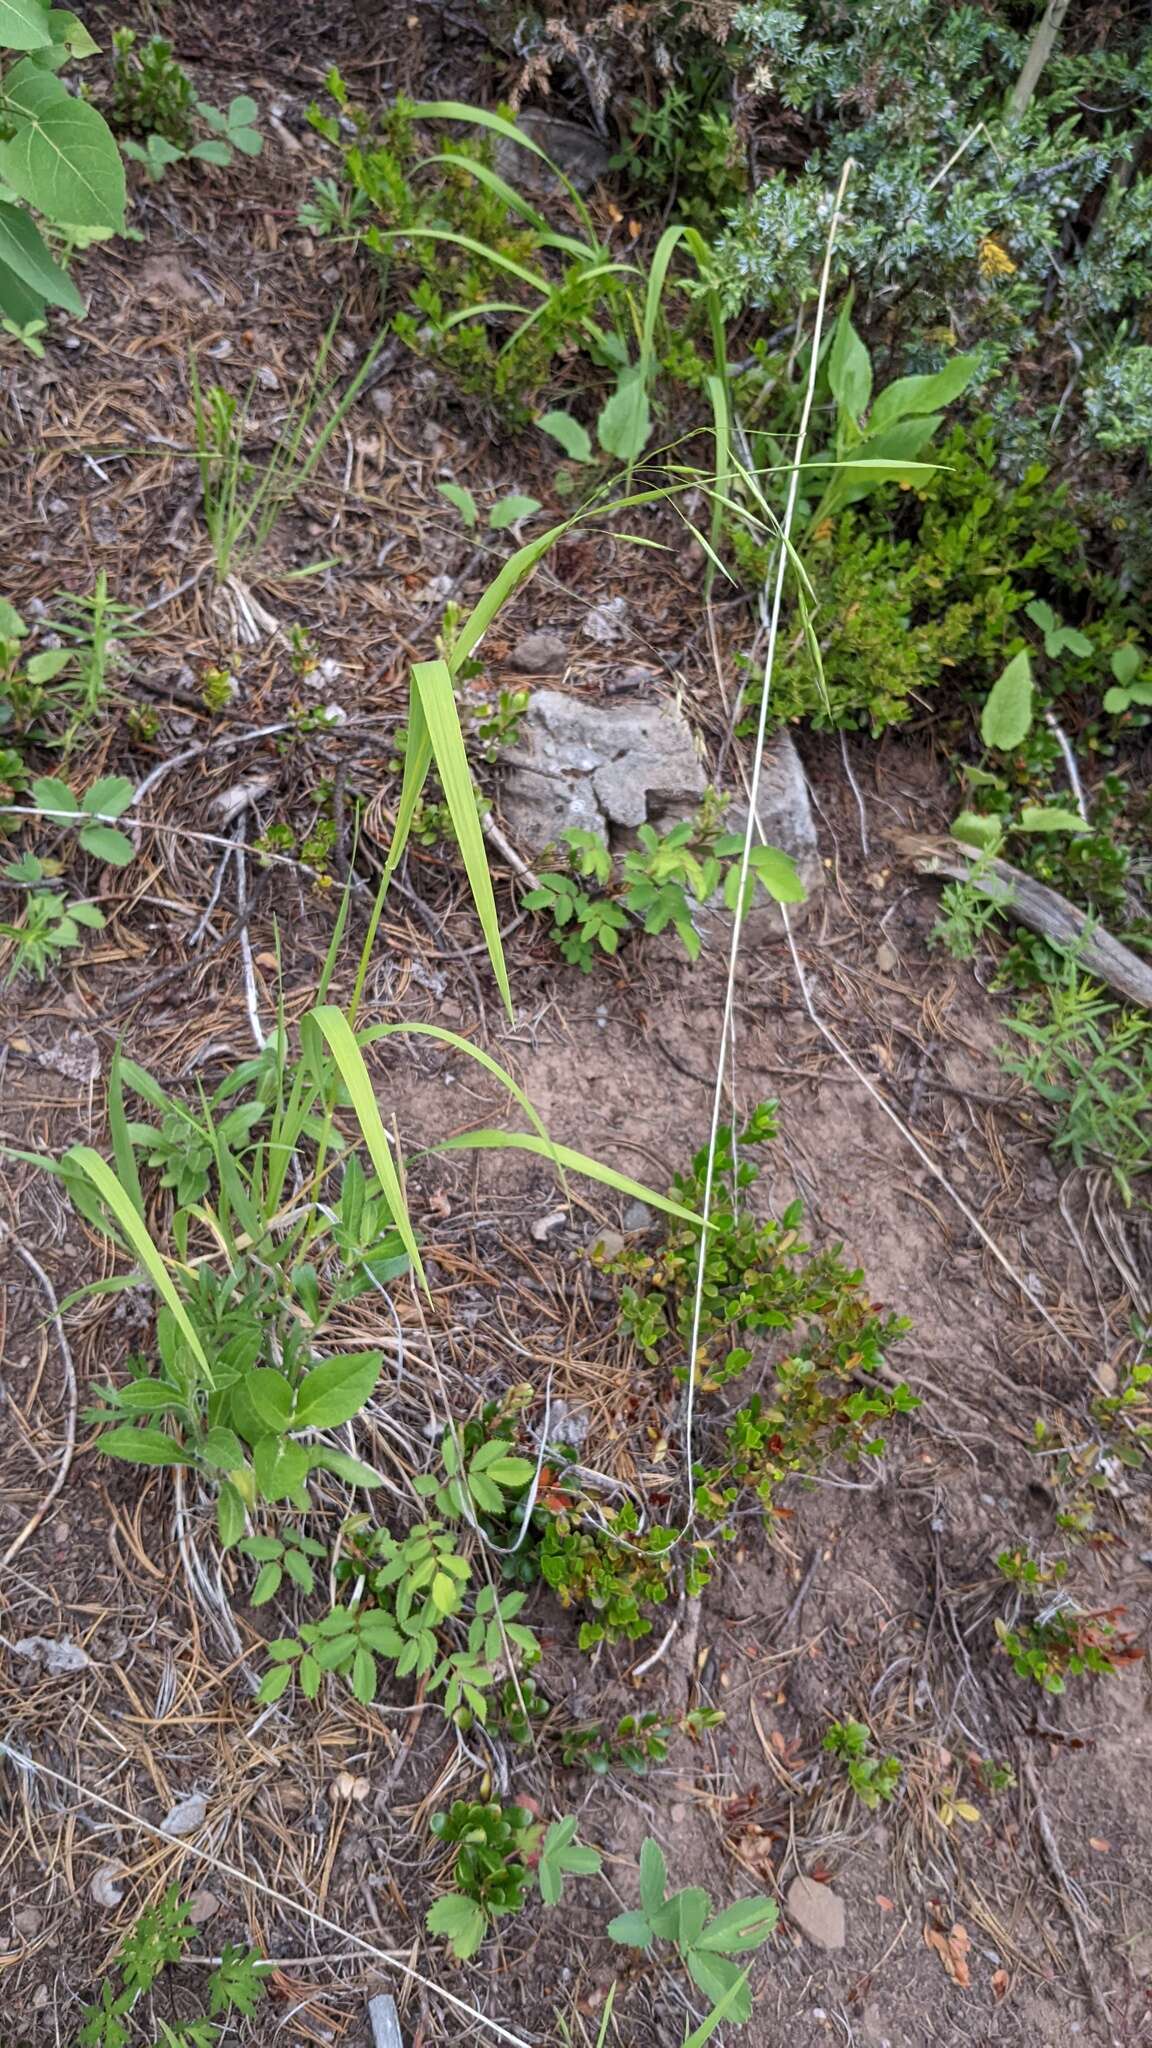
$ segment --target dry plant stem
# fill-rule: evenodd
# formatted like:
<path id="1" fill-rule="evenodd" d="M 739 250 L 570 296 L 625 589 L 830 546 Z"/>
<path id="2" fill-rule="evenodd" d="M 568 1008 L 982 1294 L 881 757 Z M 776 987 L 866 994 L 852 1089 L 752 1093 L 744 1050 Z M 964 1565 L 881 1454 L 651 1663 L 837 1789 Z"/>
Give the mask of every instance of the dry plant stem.
<path id="1" fill-rule="evenodd" d="M 175 1839 L 150 1822 L 124 1808 L 100 1792 L 31 1757 L 0 1738 L 0 1753 L 8 1757 L 18 1768 L 62 1786 L 85 1803 L 96 1806 L 154 1840 L 177 1856 L 192 1856 L 212 1870 L 244 1886 L 288 1912 L 305 1916 L 315 1929 L 323 1929 L 413 1982 L 512 2048 L 533 2048 L 523 2036 L 517 2035 L 415 1969 L 397 1953 L 384 1950 L 322 1914 L 302 1900 L 296 1900 L 240 1867 L 189 1841 Z M 326 1960 L 318 1954 L 317 1963 Z"/>
<path id="2" fill-rule="evenodd" d="M 1071 1928 L 1084 1981 L 1094 2013 L 1104 2029 L 1108 2040 L 1114 2043 L 1116 2039 L 1108 2010 L 1095 1978 L 1075 1901 L 1054 1834 L 1044 1806 L 1034 1766 L 1030 1758 L 1021 1757 L 1021 1773 L 1033 1800 L 1037 1827 L 1043 1848 L 1067 1918 Z"/>
<path id="3" fill-rule="evenodd" d="M 708 1228 L 711 1212 L 716 1152 L 730 1045 L 735 1023 L 735 984 L 754 834 L 760 830 L 757 809 L 768 714 L 788 559 L 788 550 L 819 369 L 820 345 L 828 294 L 832 256 L 846 187 L 854 166 L 851 157 L 845 161 L 832 211 L 814 319 L 809 376 L 797 432 L 779 541 L 753 765 L 749 786 L 749 801 L 730 946 L 723 1015 L 715 1074 L 703 1193 L 700 1208 L 702 1218 L 693 1299 L 684 1426 L 684 1471 L 692 1471 L 696 1369 L 703 1305 Z M 686 1536 L 694 1525 L 695 1507 L 690 1499 L 680 1536 Z"/>
<path id="4" fill-rule="evenodd" d="M 780 906 L 783 924 L 800 992 L 810 1020 L 857 1080 L 895 1126 L 921 1162 L 946 1191 L 969 1225 L 977 1234 L 1007 1274 L 1078 1364 L 1083 1365 L 1080 1353 L 944 1173 L 882 1093 L 854 1060 L 832 1029 L 816 1011 L 795 942 L 786 906 Z"/>
<path id="5" fill-rule="evenodd" d="M 42 1521 L 63 1487 L 71 1467 L 75 1446 L 78 1400 L 75 1367 L 51 1280 L 32 1254 L 21 1245 L 7 1225 L 0 1224 L 0 1241 L 8 1242 L 11 1249 L 34 1276 L 46 1297 L 63 1364 L 67 1406 L 63 1447 L 56 1473 L 48 1490 L 27 1522 L 0 1558 L 0 1569 L 6 1568 L 17 1555 Z"/>

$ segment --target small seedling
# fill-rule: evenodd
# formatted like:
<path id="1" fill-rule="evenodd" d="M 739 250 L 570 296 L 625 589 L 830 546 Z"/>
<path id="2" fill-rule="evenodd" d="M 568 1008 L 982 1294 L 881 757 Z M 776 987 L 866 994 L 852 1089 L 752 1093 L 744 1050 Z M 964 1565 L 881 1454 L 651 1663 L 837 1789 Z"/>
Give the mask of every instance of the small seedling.
<path id="1" fill-rule="evenodd" d="M 895 1796 L 902 1768 L 900 1761 L 893 1757 L 880 1758 L 870 1755 L 871 1735 L 866 1725 L 853 1720 L 845 1722 L 833 1722 L 824 1735 L 822 1747 L 845 1764 L 849 1781 L 854 1791 L 866 1808 L 875 1811 L 882 1801 L 889 1801 Z"/>
<path id="2" fill-rule="evenodd" d="M 647 1838 L 640 1851 L 640 1909 L 613 1918 L 606 1930 L 610 1939 L 622 1944 L 647 1950 L 660 1940 L 673 1941 L 683 1964 L 706 1997 L 715 2002 L 734 1992 L 729 2014 L 737 2024 L 750 2017 L 752 2000 L 746 1985 L 734 1991 L 742 1971 L 727 1958 L 759 1948 L 777 1925 L 778 1909 L 773 1901 L 761 1896 L 741 1900 L 710 1919 L 711 1901 L 706 1891 L 691 1887 L 666 1896 L 667 1872 L 664 1854 L 654 1839 Z"/>
<path id="3" fill-rule="evenodd" d="M 458 1959 L 466 1960 L 476 1953 L 493 1919 L 521 1909 L 534 1876 L 545 1904 L 553 1907 L 562 1899 L 566 1875 L 597 1875 L 602 1863 L 598 1852 L 575 1841 L 577 1821 L 569 1815 L 545 1828 L 526 1808 L 456 1801 L 449 1812 L 434 1815 L 429 1826 L 439 1840 L 459 1847 L 453 1870 L 456 1889 L 438 1898 L 425 1917 L 430 1931 L 443 1936 Z"/>
<path id="4" fill-rule="evenodd" d="M 281 1537 L 255 1535 L 241 1540 L 237 1547 L 239 1553 L 258 1563 L 260 1568 L 249 1596 L 250 1605 L 254 1607 L 264 1604 L 274 1598 L 286 1576 L 304 1595 L 311 1595 L 316 1588 L 313 1561 L 325 1556 L 325 1548 L 321 1543 L 297 1530 L 287 1529 Z"/>
<path id="5" fill-rule="evenodd" d="M 38 778 L 31 783 L 30 793 L 41 816 L 56 826 L 75 831 L 80 848 L 94 859 L 116 867 L 126 866 L 133 858 L 135 850 L 131 839 L 111 822 L 121 816 L 133 802 L 133 784 L 125 777 L 115 776 L 98 779 L 80 796 L 59 778 Z"/>
<path id="6" fill-rule="evenodd" d="M 1090 1673 L 1115 1676 L 1120 1668 L 1139 1660 L 1144 1652 L 1134 1645 L 1132 1636 L 1117 1625 L 1124 1608 L 1085 1613 L 1070 1603 L 1012 1627 L 998 1617 L 994 1624 L 997 1637 L 1018 1676 L 1030 1678 L 1051 1695 L 1064 1693 L 1068 1678 Z"/>
<path id="7" fill-rule="evenodd" d="M 560 1739 L 560 1756 L 563 1767 L 586 1769 L 599 1776 L 605 1776 L 615 1769 L 626 1769 L 643 1776 L 651 1763 L 661 1763 L 667 1759 L 669 1742 L 674 1731 L 654 1711 L 640 1716 L 626 1715 L 617 1722 L 614 1729 L 606 1729 L 599 1723 L 564 1731 Z"/>
<path id="8" fill-rule="evenodd" d="M 1143 650 L 1132 644 L 1125 644 L 1113 651 L 1110 661 L 1110 667 L 1116 683 L 1105 692 L 1102 702 L 1104 711 L 1116 715 L 1125 713 L 1133 706 L 1143 707 L 1152 706 L 1152 675 L 1148 674 L 1148 663 Z"/>
<path id="9" fill-rule="evenodd" d="M 182 1959 L 199 1935 L 190 1918 L 190 1901 L 181 1898 L 178 1886 L 171 1886 L 156 1906 L 142 1913 L 120 1947 L 112 1965 L 120 1979 L 120 1990 L 115 1990 L 110 1976 L 103 1979 L 98 2000 L 83 2010 L 76 2048 L 126 2048 L 131 2037 L 130 2016 L 140 1999 L 151 1992 L 167 1966 Z M 270 1967 L 255 1949 L 226 1944 L 205 1983 L 206 2016 L 163 2029 L 165 2048 L 210 2048 L 225 2035 L 226 2026 L 215 2022 L 233 2012 L 250 2019 L 267 1989 L 265 1978 Z"/>
<path id="10" fill-rule="evenodd" d="M 512 492 L 502 497 L 491 507 L 486 516 L 486 524 L 493 531 L 507 530 L 540 510 L 540 501 L 521 493 Z M 438 491 L 459 513 L 468 531 L 475 531 L 480 523 L 480 510 L 473 494 L 468 488 L 454 483 L 442 483 L 437 486 Z"/>

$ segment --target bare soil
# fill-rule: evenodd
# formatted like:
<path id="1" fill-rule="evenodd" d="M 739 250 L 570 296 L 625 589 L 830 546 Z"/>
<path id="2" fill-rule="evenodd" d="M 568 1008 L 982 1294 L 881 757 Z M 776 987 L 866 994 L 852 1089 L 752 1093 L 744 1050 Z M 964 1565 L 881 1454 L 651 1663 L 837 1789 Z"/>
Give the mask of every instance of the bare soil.
<path id="1" fill-rule="evenodd" d="M 756 1964 L 748 2044 L 1129 2044 L 1152 2038 L 1152 1918 L 1147 1871 L 1151 1738 L 1144 1664 L 1053 1699 L 1014 1677 L 991 1626 L 1007 1605 L 996 1552 L 1059 1543 L 1051 1469 L 1031 1448 L 1038 1415 L 1087 1434 L 1090 1400 L 1129 1360 L 1149 1240 L 1097 1176 L 1053 1168 L 1042 1106 L 1003 1073 L 997 1001 L 930 944 L 935 891 L 908 871 L 900 835 L 942 826 L 951 798 L 926 740 L 851 745 L 859 809 L 837 743 L 802 737 L 828 878 L 796 941 L 759 939 L 739 973 L 736 1084 L 740 1106 L 779 1097 L 782 1126 L 760 1192 L 774 1208 L 802 1194 L 815 1241 L 845 1243 L 875 1298 L 912 1320 L 893 1363 L 922 1400 L 876 1467 L 827 1473 L 767 1529 L 751 1514 L 648 1673 L 631 1677 L 660 1639 L 582 1657 L 573 1616 L 534 1594 L 548 1693 L 572 1719 L 721 1708 L 724 1724 L 640 1778 L 561 1772 L 543 1752 L 465 1742 L 405 1687 L 366 1710 L 333 1688 L 315 1708 L 257 1709 L 248 1680 L 269 1616 L 221 1603 L 208 1512 L 171 1483 L 97 1458 L 81 1415 L 89 1394 L 148 1333 L 135 1295 L 96 1297 L 66 1315 L 67 1359 L 46 1303 L 109 1270 L 106 1252 L 41 1171 L 11 1159 L 3 1213 L 3 1742 L 0 1923 L 7 2043 L 67 2043 L 125 1929 L 168 1883 L 205 1893 L 204 1954 L 250 1939 L 276 1962 L 271 1995 L 244 2040 L 368 2048 L 367 1995 L 393 1990 L 410 2048 L 493 2037 L 444 2002 L 451 1991 L 529 2043 L 592 2042 L 612 1978 L 625 2048 L 678 2048 L 686 1983 L 605 1940 L 604 1888 L 584 1883 L 561 1912 L 508 1919 L 471 1967 L 452 1966 L 422 1928 L 441 1873 L 427 1817 L 483 1783 L 579 1818 L 621 1903 L 634 1904 L 639 1842 L 655 1834 L 677 1883 L 704 1883 L 719 1901 L 812 1874 L 846 1904 L 846 1946 L 823 1952 L 783 1918 Z M 253 579 L 262 603 L 334 665 L 322 679 L 294 675 L 285 633 L 240 651 L 214 603 L 189 447 L 189 351 L 241 391 L 261 371 L 270 418 L 311 358 L 338 298 L 349 360 L 372 338 L 372 292 L 348 255 L 317 247 L 293 223 L 325 153 L 303 118 L 332 61 L 365 98 L 402 89 L 496 97 L 507 76 L 455 16 L 250 4 L 182 10 L 174 41 L 210 99 L 247 89 L 278 114 L 263 156 L 228 175 L 176 174 L 138 198 L 143 245 L 119 243 L 84 260 L 91 317 L 54 337 L 44 363 L 3 356 L 5 592 L 22 607 L 107 575 L 122 602 L 156 604 L 101 743 L 76 765 L 77 779 L 169 767 L 150 792 L 138 860 L 99 882 L 108 927 L 61 976 L 5 995 L 3 1142 L 27 1153 L 104 1140 L 103 1077 L 117 1040 L 172 1088 L 213 1082 L 251 1049 L 233 869 L 197 944 L 191 942 L 218 878 L 220 797 L 259 776 L 255 819 L 307 831 L 320 782 L 369 800 L 362 874 L 387 838 L 398 785 L 388 769 L 411 656 L 430 652 L 446 591 L 476 596 L 492 569 L 434 494 L 437 478 L 548 495 L 536 453 L 397 349 Z M 567 968 L 501 885 L 517 1018 L 503 1022 L 460 874 L 439 847 L 415 850 L 382 927 L 363 1021 L 430 1018 L 475 1037 L 511 1068 L 556 1137 L 661 1188 L 706 1136 L 725 964 L 636 947 L 590 978 Z M 588 1248 L 626 1206 L 586 1185 L 564 1200 L 539 1161 L 417 1161 L 411 1186 L 435 1292 L 426 1323 L 400 1305 L 415 1352 L 434 1350 L 460 1413 L 518 1382 L 587 1421 L 600 1468 L 656 1494 L 677 1463 L 676 1405 L 629 1348 Z M 486 644 L 489 684 L 512 681 L 506 656 L 527 630 L 556 626 L 575 635 L 566 688 L 597 698 L 636 662 L 684 705 L 713 759 L 749 619 L 735 607 L 704 621 L 699 555 L 682 544 L 659 564 L 602 536 L 570 541 L 500 621 Z M 273 1016 L 279 947 L 289 1017 L 312 1001 L 339 890 L 250 861 L 248 922 L 259 1014 Z M 381 1102 L 409 1148 L 508 1113 L 500 1091 L 465 1060 L 416 1041 L 378 1062 Z M 1120 1479 L 1101 1509 L 1109 1540 L 1072 1547 L 1069 1585 L 1087 1608 L 1116 1608 L 1143 1641 L 1149 1581 L 1148 1497 Z M 828 1721 L 854 1716 L 904 1765 L 899 1798 L 870 1814 L 820 1748 Z M 625 595 L 635 639 L 610 659 L 577 638 L 588 606 Z M 298 704 L 333 701 L 347 722 L 308 737 L 261 736 Z M 185 1963 L 154 2010 L 171 2024 L 190 2013 L 204 1966 Z M 81 1646 L 82 1668 L 55 1676 L 19 1646 L 34 1636 Z M 172 1807 L 199 1792 L 205 1820 L 180 1842 L 157 1832 Z M 237 677 L 227 713 L 203 710 L 202 675 L 216 665 Z M 331 554 L 336 570 L 294 583 L 291 568 Z M 980 1777 L 981 1756 L 1014 1774 L 1001 1792 Z"/>

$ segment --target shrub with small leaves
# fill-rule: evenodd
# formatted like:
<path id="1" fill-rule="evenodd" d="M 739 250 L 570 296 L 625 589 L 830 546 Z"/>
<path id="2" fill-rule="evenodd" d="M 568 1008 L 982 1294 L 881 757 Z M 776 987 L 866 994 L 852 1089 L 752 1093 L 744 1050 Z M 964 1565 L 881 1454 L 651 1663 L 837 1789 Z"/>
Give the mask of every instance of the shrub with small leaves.
<path id="1" fill-rule="evenodd" d="M 1009 1657 L 1018 1676 L 1030 1679 L 1051 1695 L 1065 1692 L 1068 1678 L 1087 1674 L 1112 1675 L 1143 1657 L 1143 1651 L 1134 1645 L 1132 1635 L 1118 1625 L 1123 1607 L 1086 1613 L 1070 1602 L 1033 1619 L 1010 1625 L 998 1617 L 993 1624 L 1000 1646 Z"/>
<path id="2" fill-rule="evenodd" d="M 476 1953 L 493 1918 L 520 1910 L 534 1878 L 546 1906 L 560 1903 L 567 1875 L 595 1875 L 601 1869 L 599 1852 L 576 1842 L 577 1819 L 569 1815 L 545 1828 L 525 1807 L 457 1801 L 448 1812 L 434 1815 L 429 1825 L 436 1838 L 459 1849 L 453 1868 L 455 1889 L 439 1897 L 425 1918 L 431 1932 L 444 1936 L 456 1957 L 464 1961 Z"/>
<path id="3" fill-rule="evenodd" d="M 249 1596 L 249 1602 L 253 1607 L 265 1604 L 276 1596 L 286 1576 L 305 1596 L 315 1592 L 313 1561 L 325 1556 L 325 1546 L 299 1531 L 287 1529 L 282 1536 L 256 1535 L 242 1539 L 236 1547 L 239 1553 L 258 1563 L 260 1568 Z"/>
<path id="4" fill-rule="evenodd" d="M 741 1900 L 711 1917 L 711 1901 L 706 1891 L 694 1886 L 666 1896 L 667 1870 L 663 1851 L 651 1837 L 642 1844 L 639 1869 L 640 1909 L 616 1916 L 606 1929 L 611 1940 L 648 1951 L 658 1941 L 671 1941 L 695 1983 L 714 2004 L 734 1992 L 727 2016 L 741 2024 L 750 2017 L 752 2000 L 746 1985 L 733 1992 L 744 1971 L 729 1958 L 755 1950 L 767 1940 L 778 1920 L 778 1908 L 772 1900 L 759 1896 Z"/>
<path id="5" fill-rule="evenodd" d="M 850 1785 L 865 1807 L 872 1811 L 876 1810 L 882 1801 L 890 1801 L 895 1796 L 902 1768 L 900 1761 L 894 1757 L 878 1757 L 871 1754 L 871 1734 L 865 1724 L 850 1719 L 846 1722 L 833 1722 L 824 1735 L 822 1748 L 845 1764 Z"/>

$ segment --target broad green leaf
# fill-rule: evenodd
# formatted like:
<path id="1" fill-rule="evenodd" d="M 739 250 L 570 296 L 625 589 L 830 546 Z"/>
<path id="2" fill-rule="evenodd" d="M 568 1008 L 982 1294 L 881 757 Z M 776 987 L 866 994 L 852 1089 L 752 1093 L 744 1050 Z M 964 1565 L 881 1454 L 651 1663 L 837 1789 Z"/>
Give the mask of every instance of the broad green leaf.
<path id="1" fill-rule="evenodd" d="M 869 421 L 870 433 L 875 434 L 908 416 L 942 411 L 962 395 L 979 367 L 979 360 L 974 354 L 954 357 L 936 373 L 902 378 L 887 386 L 875 399 Z"/>
<path id="2" fill-rule="evenodd" d="M 367 1489 L 375 1488 L 384 1484 L 380 1474 L 343 1451 L 327 1447 L 322 1447 L 310 1451 L 309 1468 L 326 1470 L 343 1479 L 349 1484 Z"/>
<path id="3" fill-rule="evenodd" d="M 42 320 L 47 310 L 44 298 L 28 286 L 5 263 L 0 263 L 0 319 L 11 322 L 15 330 L 23 330 Z"/>
<path id="4" fill-rule="evenodd" d="M 243 1498 L 234 1485 L 226 1480 L 220 1487 L 217 1497 L 216 1508 L 217 1530 L 222 1547 L 226 1549 L 235 1545 L 243 1534 L 245 1523 L 245 1508 Z"/>
<path id="5" fill-rule="evenodd" d="M 202 1371 L 209 1388 L 214 1384 L 210 1367 L 197 1333 L 179 1296 L 163 1259 L 148 1233 L 130 1197 L 108 1165 L 90 1146 L 72 1147 L 64 1156 L 64 1164 L 77 1167 L 91 1183 L 113 1214 L 160 1296 L 170 1311 L 189 1350 Z"/>
<path id="6" fill-rule="evenodd" d="M 272 1704 L 282 1696 L 291 1680 L 293 1673 L 292 1663 L 285 1662 L 274 1666 L 265 1673 L 256 1696 L 257 1704 Z"/>
<path id="7" fill-rule="evenodd" d="M 1015 828 L 1025 833 L 1085 833 L 1090 828 L 1078 814 L 1065 808 L 1024 805 L 1021 809 Z"/>
<path id="8" fill-rule="evenodd" d="M 208 1463 L 218 1469 L 229 1473 L 241 1469 L 246 1463 L 243 1447 L 232 1430 L 222 1427 L 215 1427 L 208 1432 L 199 1447 L 201 1457 Z"/>
<path id="9" fill-rule="evenodd" d="M 582 463 L 589 463 L 592 458 L 592 444 L 587 429 L 568 412 L 552 408 L 537 420 L 538 427 L 556 441 L 570 459 Z"/>
<path id="10" fill-rule="evenodd" d="M 31 59 L 24 59 L 7 75 L 4 86 L 6 116 L 16 131 L 0 145 L 0 176 L 26 201 L 53 222 L 123 231 L 126 199 L 124 172 L 115 140 L 105 121 L 91 104 L 75 99 L 52 74 L 39 69 Z"/>
<path id="11" fill-rule="evenodd" d="M 663 1904 L 667 1878 L 666 1862 L 660 1845 L 651 1837 L 646 1837 L 641 1847 L 639 1862 L 639 1882 L 641 1905 L 649 1920 L 655 1915 Z"/>
<path id="12" fill-rule="evenodd" d="M 496 980 L 510 1019 L 514 1014 L 499 928 L 499 922 L 470 770 L 453 689 L 451 670 L 443 659 L 414 664 L 412 673 L 420 698 L 429 738 Z"/>
<path id="13" fill-rule="evenodd" d="M 39 811 L 50 814 L 59 813 L 65 816 L 75 816 L 80 814 L 81 806 L 69 786 L 60 779 L 51 777 L 42 777 L 34 780 L 31 785 L 31 796 Z"/>
<path id="14" fill-rule="evenodd" d="M 610 1939 L 620 1944 L 643 1948 L 650 1946 L 653 1932 L 643 1911 L 631 1911 L 617 1916 L 609 1922 L 605 1931 Z"/>
<path id="15" fill-rule="evenodd" d="M 244 1396 L 260 1423 L 266 1428 L 278 1434 L 283 1432 L 292 1424 L 293 1394 L 289 1381 L 277 1371 L 266 1369 L 248 1373 L 242 1384 Z"/>
<path id="16" fill-rule="evenodd" d="M 45 302 L 60 306 L 77 315 L 82 315 L 85 309 L 84 301 L 68 276 L 55 262 L 30 216 L 21 209 L 0 201 L 0 261 Z"/>
<path id="17" fill-rule="evenodd" d="M 600 413 L 597 424 L 597 435 L 601 448 L 623 462 L 633 463 L 642 453 L 651 435 L 651 411 L 642 372 L 635 366 L 621 374 L 616 391 L 607 400 Z"/>
<path id="18" fill-rule="evenodd" d="M 124 1426 L 108 1431 L 96 1439 L 97 1446 L 105 1455 L 148 1466 L 189 1466 L 196 1462 L 191 1455 L 161 1430 Z"/>
<path id="19" fill-rule="evenodd" d="M 521 519 L 529 517 L 540 509 L 540 501 L 524 494 L 510 493 L 499 500 L 493 507 L 488 516 L 489 528 L 498 531 L 505 530 Z"/>
<path id="20" fill-rule="evenodd" d="M 468 488 L 454 483 L 441 483 L 436 487 L 439 494 L 459 511 L 469 529 L 473 529 L 478 525 L 479 513 L 474 495 Z"/>
<path id="21" fill-rule="evenodd" d="M 762 1895 L 737 1901 L 717 1914 L 694 1943 L 699 1949 L 733 1954 L 759 1947 L 777 1925 L 778 1908 L 775 1902 Z"/>
<path id="22" fill-rule="evenodd" d="M 370 1705 L 375 1698 L 377 1679 L 375 1659 L 369 1650 L 358 1646 L 352 1659 L 351 1686 L 354 1697 L 363 1705 Z"/>
<path id="23" fill-rule="evenodd" d="M 1140 671 L 1144 658 L 1142 650 L 1130 642 L 1115 649 L 1111 656 L 1110 665 L 1113 675 L 1119 684 L 1126 686 L 1133 682 Z M 0 633 L 4 629 L 0 623 Z"/>
<path id="24" fill-rule="evenodd" d="M 1102 707 L 1108 714 L 1118 714 L 1127 711 L 1132 700 L 1132 693 L 1128 688 L 1112 687 L 1105 692 L 1102 701 Z"/>
<path id="25" fill-rule="evenodd" d="M 498 1150 L 503 1149 L 524 1150 L 550 1160 L 561 1168 L 582 1173 L 619 1192 L 638 1199 L 689 1222 L 699 1224 L 701 1220 L 696 1213 L 623 1174 L 563 1145 L 526 1133 L 506 1132 L 485 1128 L 457 1134 L 440 1141 L 431 1149 L 437 1151 L 455 1149 Z"/>
<path id="26" fill-rule="evenodd" d="M 427 1283 L 401 1185 L 363 1056 L 345 1014 L 334 1005 L 322 1005 L 307 1014 L 327 1042 L 347 1091 L 394 1224 L 416 1275 L 427 1289 Z"/>
<path id="27" fill-rule="evenodd" d="M 28 629 L 25 620 L 8 600 L 0 598 L 0 639 L 17 639 L 26 637 Z"/>
<path id="28" fill-rule="evenodd" d="M 50 46 L 53 40 L 47 10 L 40 0 L 0 0 L 0 49 L 30 51 Z"/>
<path id="29" fill-rule="evenodd" d="M 981 714 L 980 731 L 984 746 L 1009 752 L 1022 742 L 1031 727 L 1033 715 L 1033 686 L 1030 659 L 1025 649 L 1010 660 L 989 694 Z"/>
<path id="30" fill-rule="evenodd" d="M 840 411 L 847 416 L 857 430 L 869 403 L 872 389 L 872 369 L 867 349 L 851 322 L 851 298 L 839 317 L 828 359 L 828 376 L 830 389 Z"/>
<path id="31" fill-rule="evenodd" d="M 981 814 L 967 810 L 958 814 L 951 826 L 951 835 L 964 844 L 970 845 L 985 853 L 994 852 L 1003 841 L 1003 821 L 995 815 Z"/>
<path id="32" fill-rule="evenodd" d="M 38 685 L 54 679 L 73 658 L 73 650 L 69 648 L 44 649 L 30 657 L 25 665 L 25 671 L 30 682 Z"/>
<path id="33" fill-rule="evenodd" d="M 77 16 L 69 10 L 58 8 L 50 8 L 48 15 L 49 26 L 53 42 L 64 47 L 72 58 L 80 60 L 98 53 L 100 47 Z M 0 33 L 0 44 L 5 40 Z"/>
<path id="34" fill-rule="evenodd" d="M 807 891 L 790 856 L 778 848 L 760 844 L 751 850 L 750 861 L 752 868 L 769 895 L 779 903 L 798 903 L 806 900 Z"/>
<path id="35" fill-rule="evenodd" d="M 305 1447 L 283 1437 L 269 1436 L 260 1440 L 253 1448 L 253 1463 L 260 1492 L 267 1501 L 272 1502 L 287 1498 L 299 1499 L 300 1490 L 310 1469 L 310 1458 Z"/>
<path id="36" fill-rule="evenodd" d="M 279 1562 L 271 1561 L 262 1566 L 249 1596 L 249 1604 L 254 1607 L 262 1605 L 275 1596 L 279 1589 L 283 1578 L 283 1571 Z"/>
<path id="37" fill-rule="evenodd" d="M 377 1351 L 331 1358 L 309 1372 L 297 1388 L 292 1428 L 333 1428 L 353 1419 L 370 1399 L 379 1379 L 383 1355 Z"/>
<path id="38" fill-rule="evenodd" d="M 92 857 L 104 863 L 123 868 L 133 860 L 135 850 L 131 839 L 116 827 L 104 825 L 89 825 L 79 832 L 79 845 Z"/>

